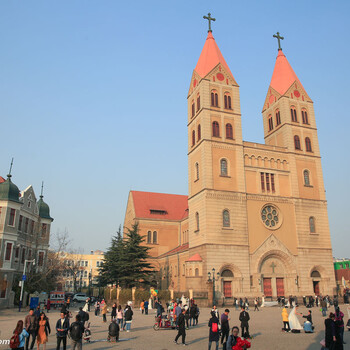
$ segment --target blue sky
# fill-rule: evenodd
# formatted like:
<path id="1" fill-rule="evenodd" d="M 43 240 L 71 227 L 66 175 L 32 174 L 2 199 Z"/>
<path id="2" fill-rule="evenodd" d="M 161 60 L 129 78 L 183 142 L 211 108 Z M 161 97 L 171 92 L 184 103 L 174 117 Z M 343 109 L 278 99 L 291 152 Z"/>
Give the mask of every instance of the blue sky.
<path id="1" fill-rule="evenodd" d="M 45 200 L 50 204 L 54 231 L 67 229 L 73 240 L 72 247 L 86 250 L 105 249 L 124 217 L 128 193 L 130 189 L 183 194 L 187 194 L 187 94 L 191 76 L 207 35 L 207 23 L 201 18 L 210 11 L 217 20 L 213 25 L 213 34 L 240 87 L 243 133 L 244 140 L 263 143 L 262 108 L 277 54 L 277 41 L 271 36 L 278 31 L 286 38 L 282 43 L 283 50 L 296 73 L 314 102 L 328 204 L 334 256 L 349 256 L 349 232 L 347 220 L 350 194 L 348 183 L 349 163 L 349 119 L 348 114 L 349 88 L 349 47 L 348 43 L 350 2 L 346 1 L 263 1 L 128 1 L 35 1 L 1 0 L 0 5 L 0 107 L 1 134 L 0 175 L 7 175 L 11 157 L 15 157 L 12 180 L 22 189 L 32 184 L 39 195 L 41 181 L 45 180 Z"/>

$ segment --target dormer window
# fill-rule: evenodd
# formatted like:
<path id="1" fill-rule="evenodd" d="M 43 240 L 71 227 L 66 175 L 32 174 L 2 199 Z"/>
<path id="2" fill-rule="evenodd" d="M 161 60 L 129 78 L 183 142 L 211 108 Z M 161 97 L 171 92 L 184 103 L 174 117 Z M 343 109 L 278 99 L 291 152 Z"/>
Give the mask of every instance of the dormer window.
<path id="1" fill-rule="evenodd" d="M 169 213 L 165 210 L 150 209 L 150 214 L 159 215 L 165 215 Z"/>

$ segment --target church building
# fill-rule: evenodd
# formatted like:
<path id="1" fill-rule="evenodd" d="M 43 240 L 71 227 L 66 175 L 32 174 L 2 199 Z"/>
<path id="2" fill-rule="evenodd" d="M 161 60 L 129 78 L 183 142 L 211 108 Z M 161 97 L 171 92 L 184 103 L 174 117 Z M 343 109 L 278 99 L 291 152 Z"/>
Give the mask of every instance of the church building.
<path id="1" fill-rule="evenodd" d="M 149 246 L 153 264 L 159 273 L 158 288 L 188 293 L 191 289 L 194 297 L 206 295 L 212 288 L 207 278 L 215 276 L 216 295 L 218 299 L 237 297 L 273 297 L 295 295 L 333 295 L 335 291 L 335 281 L 327 207 L 313 102 L 289 63 L 280 45 L 281 36 L 277 32 L 278 52 L 274 69 L 262 110 L 265 144 L 243 141 L 242 135 L 239 87 L 216 42 L 209 25 L 208 34 L 201 54 L 192 74 L 188 95 L 188 196 L 134 191 L 129 194 L 124 225 L 129 228 L 134 221 L 139 222 L 140 234 L 145 236 L 145 245 Z"/>

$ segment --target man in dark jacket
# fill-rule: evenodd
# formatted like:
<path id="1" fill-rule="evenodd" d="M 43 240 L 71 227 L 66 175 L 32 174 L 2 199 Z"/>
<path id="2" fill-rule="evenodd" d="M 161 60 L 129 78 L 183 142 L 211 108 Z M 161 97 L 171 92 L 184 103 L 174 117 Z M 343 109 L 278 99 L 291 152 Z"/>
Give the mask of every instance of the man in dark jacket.
<path id="1" fill-rule="evenodd" d="M 219 340 L 220 336 L 219 327 L 219 320 L 216 315 L 216 313 L 212 311 L 211 314 L 211 319 L 210 319 L 208 324 L 209 330 L 209 339 L 208 350 L 212 349 L 211 348 L 212 342 L 215 342 L 216 344 L 216 350 L 220 349 L 219 348 Z"/>
<path id="2" fill-rule="evenodd" d="M 113 341 L 114 337 L 116 342 L 117 341 L 119 340 L 119 336 L 120 328 L 118 324 L 117 324 L 115 319 L 110 323 L 108 331 L 108 336 L 107 340 L 109 341 Z"/>
<path id="3" fill-rule="evenodd" d="M 132 309 L 130 305 L 127 305 L 126 309 L 125 310 L 125 315 L 126 331 L 129 332 L 130 332 L 131 326 L 132 321 L 133 313 Z"/>
<path id="4" fill-rule="evenodd" d="M 58 320 L 56 324 L 57 340 L 57 345 L 56 350 L 59 350 L 61 342 L 63 343 L 63 350 L 66 350 L 66 346 L 67 336 L 69 328 L 69 319 L 64 316 L 67 316 L 63 313 L 60 314 L 60 319 Z"/>
<path id="5" fill-rule="evenodd" d="M 81 318 L 79 314 L 77 314 L 76 317 L 76 321 L 72 323 L 70 327 L 69 328 L 70 336 L 72 340 L 72 348 L 73 350 L 77 349 L 78 350 L 82 350 L 82 336 L 84 332 L 84 327 L 81 321 Z"/>
<path id="6" fill-rule="evenodd" d="M 221 340 L 221 344 L 228 341 L 227 340 L 229 335 L 230 330 L 229 321 L 230 320 L 229 315 L 229 309 L 225 309 L 225 311 L 221 316 L 221 329 L 222 333 Z"/>
<path id="7" fill-rule="evenodd" d="M 38 320 L 36 316 L 34 314 L 34 310 L 32 309 L 30 309 L 29 313 L 25 318 L 24 326 L 27 331 L 29 335 L 26 339 L 26 350 L 28 350 L 29 346 L 29 342 L 30 336 L 32 336 L 32 340 L 31 344 L 30 349 L 33 349 L 36 337 L 36 333 L 38 325 Z"/>
<path id="8" fill-rule="evenodd" d="M 181 335 L 182 337 L 182 344 L 185 345 L 186 345 L 185 340 L 186 336 L 186 332 L 185 328 L 186 324 L 185 315 L 186 310 L 183 307 L 182 311 L 177 320 L 178 332 L 178 333 L 175 338 L 174 342 L 177 344 L 177 340 L 178 340 Z"/>
<path id="9" fill-rule="evenodd" d="M 242 338 L 249 338 L 249 323 L 250 317 L 248 312 L 246 312 L 244 307 L 242 307 L 241 312 L 239 318 L 239 319 L 241 322 Z"/>

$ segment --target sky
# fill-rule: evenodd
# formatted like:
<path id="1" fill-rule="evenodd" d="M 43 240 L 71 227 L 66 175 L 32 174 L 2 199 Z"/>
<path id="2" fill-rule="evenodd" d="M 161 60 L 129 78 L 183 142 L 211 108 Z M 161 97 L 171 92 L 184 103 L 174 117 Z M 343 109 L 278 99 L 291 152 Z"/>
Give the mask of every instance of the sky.
<path id="1" fill-rule="evenodd" d="M 106 249 L 112 236 L 123 223 L 129 191 L 135 190 L 181 194 L 188 194 L 187 157 L 187 94 L 192 73 L 207 36 L 207 22 L 202 17 L 209 12 L 217 19 L 212 26 L 214 37 L 240 88 L 243 140 L 263 143 L 262 109 L 277 54 L 277 41 L 271 36 L 279 31 L 283 37 L 282 50 L 314 103 L 328 206 L 333 252 L 335 257 L 349 257 L 349 226 L 347 220 L 349 213 L 349 117 L 347 107 L 349 99 L 349 60 L 350 48 L 348 44 L 350 1 L 207 1 L 101 1 L 82 0 L 38 1 L 0 0 L 0 175 L 6 177 L 12 156 L 14 160 L 12 181 L 22 190 L 31 184 L 39 197 L 41 181 L 44 181 L 44 200 L 49 204 L 54 221 L 52 227 L 52 235 L 67 230 L 72 240 L 71 248 L 85 250 Z"/>

